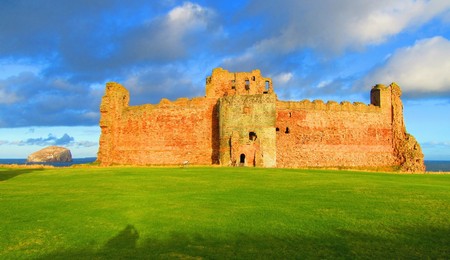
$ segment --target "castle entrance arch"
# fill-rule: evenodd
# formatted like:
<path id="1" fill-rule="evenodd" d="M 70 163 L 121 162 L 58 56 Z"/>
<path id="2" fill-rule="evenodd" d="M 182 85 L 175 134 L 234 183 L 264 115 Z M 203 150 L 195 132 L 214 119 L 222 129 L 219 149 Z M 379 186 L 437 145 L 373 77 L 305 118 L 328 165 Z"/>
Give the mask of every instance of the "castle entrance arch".
<path id="1" fill-rule="evenodd" d="M 240 157 L 240 166 L 245 166 L 245 158 L 246 158 L 245 154 L 241 154 Z"/>

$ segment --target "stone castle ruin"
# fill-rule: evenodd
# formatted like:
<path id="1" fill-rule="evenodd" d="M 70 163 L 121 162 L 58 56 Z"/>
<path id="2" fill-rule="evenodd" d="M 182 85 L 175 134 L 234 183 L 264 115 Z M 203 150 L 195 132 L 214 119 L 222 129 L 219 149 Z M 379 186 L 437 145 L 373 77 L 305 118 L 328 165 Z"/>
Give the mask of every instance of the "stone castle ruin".
<path id="1" fill-rule="evenodd" d="M 100 124 L 101 129 L 100 144 L 97 160 L 103 165 L 179 165 L 188 160 L 190 164 L 203 165 L 272 167 L 360 167 L 366 168 L 389 167 L 412 172 L 425 170 L 422 151 L 414 137 L 406 132 L 403 117 L 403 110 L 400 87 L 393 82 L 390 86 L 376 85 L 370 92 L 371 104 L 362 103 L 310 101 L 279 101 L 274 91 L 271 79 L 263 77 L 259 70 L 234 73 L 217 67 L 206 80 L 206 96 L 191 99 L 181 98 L 173 102 L 163 98 L 159 104 L 149 104 L 137 106 L 129 106 L 129 92 L 118 83 L 108 83 L 100 108 L 101 115 Z"/>

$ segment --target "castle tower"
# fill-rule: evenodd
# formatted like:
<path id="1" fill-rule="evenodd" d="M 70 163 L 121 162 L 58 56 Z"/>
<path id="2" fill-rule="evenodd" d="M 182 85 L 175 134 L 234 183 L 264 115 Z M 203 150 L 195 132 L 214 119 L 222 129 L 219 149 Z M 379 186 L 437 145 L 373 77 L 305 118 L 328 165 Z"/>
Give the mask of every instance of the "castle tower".
<path id="1" fill-rule="evenodd" d="M 215 68 L 213 71 L 211 76 L 206 79 L 206 98 L 218 98 L 226 96 L 244 95 L 267 94 L 273 93 L 272 79 L 262 77 L 260 70 L 254 70 L 250 72 L 230 72 L 221 68 Z"/>
<path id="2" fill-rule="evenodd" d="M 117 83 L 109 82 L 106 86 L 105 94 L 102 99 L 100 107 L 101 118 L 100 119 L 99 125 L 101 129 L 101 134 L 99 142 L 100 145 L 97 157 L 97 161 L 108 164 L 113 157 L 114 148 L 119 132 L 117 128 L 116 122 L 119 122 L 122 116 L 123 111 L 129 104 L 129 92 L 121 85 Z"/>
<path id="3" fill-rule="evenodd" d="M 392 128 L 392 134 L 391 138 L 394 157 L 397 165 L 399 165 L 403 171 L 425 171 L 424 158 L 421 148 L 419 144 L 414 137 L 406 132 L 406 128 L 404 123 L 403 110 L 403 105 L 401 99 L 402 92 L 400 87 L 395 83 L 391 83 L 389 87 L 379 84 L 373 87 L 371 91 L 371 105 L 379 106 L 387 121 L 391 122 Z"/>
<path id="4" fill-rule="evenodd" d="M 220 68 L 213 70 L 212 76 L 207 78 L 206 87 L 206 98 L 219 98 L 218 104 L 219 122 L 219 155 L 221 165 L 269 167 L 276 167 L 276 134 L 275 130 L 276 112 L 276 96 L 273 92 L 272 82 L 270 78 L 263 78 L 259 70 L 254 70 L 251 72 L 242 72 L 232 73 Z"/>

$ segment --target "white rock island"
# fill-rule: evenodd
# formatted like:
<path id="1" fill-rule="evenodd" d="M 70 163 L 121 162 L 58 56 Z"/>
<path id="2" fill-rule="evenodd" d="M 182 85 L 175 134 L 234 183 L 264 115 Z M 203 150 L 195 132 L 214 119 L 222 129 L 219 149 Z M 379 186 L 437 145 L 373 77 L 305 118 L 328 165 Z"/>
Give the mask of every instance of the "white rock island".
<path id="1" fill-rule="evenodd" d="M 28 162 L 32 163 L 41 162 L 70 162 L 72 161 L 72 157 L 71 152 L 69 149 L 63 147 L 55 146 L 50 146 L 33 153 L 28 156 L 27 161 Z"/>

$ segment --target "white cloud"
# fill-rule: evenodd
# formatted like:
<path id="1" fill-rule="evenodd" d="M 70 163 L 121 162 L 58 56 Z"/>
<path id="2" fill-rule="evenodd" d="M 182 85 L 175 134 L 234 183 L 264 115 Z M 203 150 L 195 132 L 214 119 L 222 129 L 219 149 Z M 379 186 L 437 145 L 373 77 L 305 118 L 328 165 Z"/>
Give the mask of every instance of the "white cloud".
<path id="1" fill-rule="evenodd" d="M 214 28 L 216 13 L 211 9 L 189 2 L 185 2 L 184 4 L 173 8 L 167 13 L 163 15 L 155 17 L 130 31 L 124 38 L 123 59 L 135 62 L 139 60 L 166 61 L 184 58 L 198 46 L 202 45 L 209 40 L 208 35 L 211 36 L 211 28 Z"/>
<path id="2" fill-rule="evenodd" d="M 429 141 L 431 142 L 427 142 L 422 145 L 427 146 L 440 146 L 445 147 L 449 149 L 450 149 L 450 141 Z"/>
<path id="3" fill-rule="evenodd" d="M 201 27 L 205 27 L 208 23 L 209 18 L 213 14 L 212 10 L 208 9 L 197 4 L 189 3 L 191 2 L 187 2 L 180 6 L 176 7 L 169 12 L 167 16 L 167 21 L 171 28 L 172 28 L 176 31 L 184 30 L 192 28 Z"/>
<path id="4" fill-rule="evenodd" d="M 286 72 L 278 74 L 272 77 L 274 82 L 277 86 L 280 85 L 286 84 L 288 82 L 293 78 L 293 73 L 289 72 Z"/>
<path id="5" fill-rule="evenodd" d="M 165 38 L 160 40 L 168 41 L 175 45 L 181 44 L 181 42 L 186 35 L 195 31 L 205 30 L 214 14 L 212 10 L 190 2 L 186 2 L 182 5 L 176 7 L 169 12 L 165 18 L 160 32 Z"/>
<path id="6" fill-rule="evenodd" d="M 404 92 L 412 95 L 419 94 L 429 94 L 450 93 L 450 41 L 442 37 L 438 36 L 432 38 L 424 39 L 416 42 L 414 46 L 403 48 L 398 50 L 391 56 L 387 60 L 383 67 L 378 68 L 365 78 L 365 85 L 369 84 L 381 83 L 388 84 L 391 82 L 397 82 L 402 88 Z"/>
<path id="7" fill-rule="evenodd" d="M 31 72 L 34 73 L 38 73 L 41 69 L 42 71 L 42 66 L 35 64 L 27 64 L 27 63 L 20 60 L 14 62 L 13 64 L 10 60 L 6 59 L 2 59 L 4 60 L 0 60 L 0 65 L 2 69 L 0 73 L 0 79 L 6 79 L 10 77 L 15 76 L 25 71 Z"/>
<path id="8" fill-rule="evenodd" d="M 20 97 L 18 96 L 14 93 L 10 93 L 2 89 L 0 84 L 0 104 L 6 104 L 4 105 L 11 104 L 12 104 L 20 100 Z"/>
<path id="9" fill-rule="evenodd" d="M 98 142 L 88 141 L 81 141 L 73 143 L 73 146 L 80 147 L 95 147 L 99 145 Z"/>
<path id="10" fill-rule="evenodd" d="M 319 47 L 317 48 L 340 50 L 350 47 L 359 47 L 371 44 L 377 44 L 385 41 L 388 37 L 399 33 L 407 28 L 420 25 L 444 11 L 450 7 L 450 1 L 428 1 L 424 0 L 396 1 L 389 0 L 375 1 L 362 1 L 356 2 L 352 0 L 342 1 L 330 1 L 316 1 L 312 4 L 300 3 L 296 8 L 305 9 L 309 9 L 309 15 L 301 16 L 293 16 L 291 21 L 283 32 L 281 37 L 275 40 L 274 44 L 285 46 L 285 48 L 302 46 Z"/>
<path id="11" fill-rule="evenodd" d="M 187 97 L 202 96 L 205 87 L 196 85 L 192 80 L 193 76 L 189 74 L 193 71 L 188 71 L 170 66 L 161 66 L 157 68 L 150 67 L 137 72 L 124 79 L 123 84 L 130 92 L 130 105 L 153 103 L 158 103 L 161 98 L 167 98 L 173 100 L 180 97 Z"/>
<path id="12" fill-rule="evenodd" d="M 327 86 L 331 83 L 332 83 L 332 80 L 322 80 L 324 81 L 320 81 L 317 85 L 317 88 L 323 88 Z"/>
<path id="13" fill-rule="evenodd" d="M 348 49 L 360 49 L 370 45 L 383 43 L 390 37 L 398 34 L 408 29 L 418 27 L 449 10 L 450 6 L 450 1 L 404 0 L 384 0 L 374 1 L 370 0 L 362 1 L 347 0 L 337 1 L 332 0 L 314 1 L 281 0 L 274 6 L 273 1 L 254 1 L 249 5 L 249 9 L 254 9 L 266 15 L 271 24 L 265 32 L 267 37 L 255 43 L 242 55 L 247 61 L 251 56 L 253 60 L 258 56 L 270 53 L 275 54 L 289 54 L 304 48 L 311 48 L 320 50 L 326 53 L 339 53 Z M 234 59 L 239 61 L 241 57 Z"/>
<path id="14" fill-rule="evenodd" d="M 413 30 L 438 17 L 444 19 L 445 14 L 450 8 L 450 1 L 402 0 L 381 0 L 377 1 L 367 0 L 356 1 L 352 0 L 343 0 L 339 1 L 331 0 L 310 1 L 290 0 L 280 0 L 276 2 L 269 0 L 252 0 L 247 8 L 248 14 L 263 15 L 261 37 L 255 37 L 255 41 L 245 46 L 238 52 L 222 59 L 221 66 L 231 70 L 250 70 L 256 68 L 276 74 L 288 70 L 292 70 L 293 66 L 303 66 L 304 62 L 290 58 L 306 50 L 311 51 L 317 55 L 315 59 L 326 62 L 345 52 L 353 50 L 361 50 L 371 45 L 379 45 L 387 41 L 392 37 L 408 30 Z M 292 65 L 285 62 L 289 59 L 293 59 Z"/>

